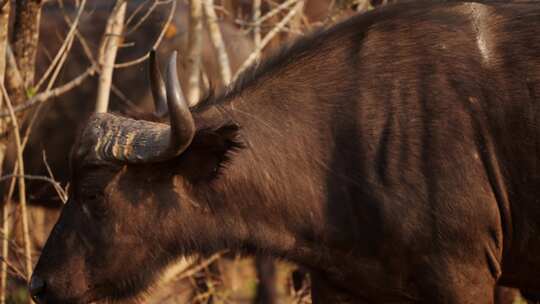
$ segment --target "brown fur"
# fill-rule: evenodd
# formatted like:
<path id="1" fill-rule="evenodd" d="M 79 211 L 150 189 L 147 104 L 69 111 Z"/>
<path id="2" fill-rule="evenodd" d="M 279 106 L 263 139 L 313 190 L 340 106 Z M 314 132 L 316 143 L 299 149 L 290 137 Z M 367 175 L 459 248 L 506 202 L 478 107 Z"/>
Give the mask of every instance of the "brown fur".
<path id="1" fill-rule="evenodd" d="M 539 291 L 540 255 L 539 229 L 540 141 L 540 8 L 538 4 L 421 3 L 390 6 L 352 19 L 302 40 L 247 74 L 225 94 L 209 99 L 192 111 L 198 128 L 193 144 L 181 156 L 159 164 L 129 165 L 113 162 L 92 162 L 92 129 L 113 118 L 108 114 L 97 115 L 89 122 L 75 151 L 88 151 L 74 154 L 71 196 L 33 274 L 45 280 L 48 286 L 40 298 L 41 303 L 77 303 L 96 298 L 122 298 L 132 296 L 149 286 L 160 269 L 178 255 L 196 253 L 208 254 L 224 248 L 249 254 L 264 253 L 294 261 L 310 269 L 314 288 L 313 303 L 492 303 L 496 282 Z"/>

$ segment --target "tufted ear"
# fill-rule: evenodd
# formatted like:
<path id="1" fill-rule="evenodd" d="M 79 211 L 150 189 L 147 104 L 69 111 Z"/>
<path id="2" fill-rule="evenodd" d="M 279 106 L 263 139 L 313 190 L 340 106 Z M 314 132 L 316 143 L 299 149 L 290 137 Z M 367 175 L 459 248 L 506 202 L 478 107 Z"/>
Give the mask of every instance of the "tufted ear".
<path id="1" fill-rule="evenodd" d="M 240 128 L 237 124 L 231 123 L 227 123 L 218 127 L 201 129 L 197 131 L 191 145 L 182 156 L 178 165 L 182 175 L 183 175 L 193 182 L 204 181 L 210 180 L 216 178 L 229 163 L 236 152 L 244 147 L 239 135 Z"/>

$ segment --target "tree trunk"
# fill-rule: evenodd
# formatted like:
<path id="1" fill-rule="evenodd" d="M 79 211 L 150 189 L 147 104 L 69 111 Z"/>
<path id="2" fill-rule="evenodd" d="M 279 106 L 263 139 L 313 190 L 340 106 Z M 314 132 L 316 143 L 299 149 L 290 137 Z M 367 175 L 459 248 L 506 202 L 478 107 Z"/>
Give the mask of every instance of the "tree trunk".
<path id="1" fill-rule="evenodd" d="M 103 112 L 107 112 L 113 75 L 114 65 L 118 48 L 122 40 L 122 36 L 127 5 L 126 0 L 118 0 L 108 20 L 100 52 L 100 57 L 99 62 L 101 66 L 101 72 L 99 80 L 98 92 L 95 110 L 98 113 Z"/>
<path id="2" fill-rule="evenodd" d="M 225 86 L 229 84 L 231 80 L 231 70 L 228 56 L 226 48 L 218 22 L 216 13 L 214 9 L 214 4 L 213 0 L 203 0 L 204 9 L 206 17 L 208 28 L 213 45 L 217 55 L 217 59 L 220 69 L 220 73 L 222 81 Z"/>
<path id="3" fill-rule="evenodd" d="M 187 70 L 189 74 L 188 77 L 187 99 L 190 106 L 196 104 L 200 98 L 200 85 L 201 63 L 202 32 L 202 0 L 190 0 L 190 18 L 189 23 L 188 46 L 188 62 Z"/>
<path id="4" fill-rule="evenodd" d="M 10 86 L 14 83 L 7 80 L 7 89 L 14 106 L 23 103 L 27 97 L 34 94 L 32 89 L 35 73 L 35 65 L 37 50 L 39 39 L 39 30 L 42 4 L 43 0 L 19 0 L 15 2 L 15 19 L 13 35 L 13 54 L 17 64 L 18 70 L 22 79 L 22 84 L 15 84 L 17 87 Z M 9 70 L 16 68 L 9 64 L 7 67 L 7 76 L 15 72 Z"/>

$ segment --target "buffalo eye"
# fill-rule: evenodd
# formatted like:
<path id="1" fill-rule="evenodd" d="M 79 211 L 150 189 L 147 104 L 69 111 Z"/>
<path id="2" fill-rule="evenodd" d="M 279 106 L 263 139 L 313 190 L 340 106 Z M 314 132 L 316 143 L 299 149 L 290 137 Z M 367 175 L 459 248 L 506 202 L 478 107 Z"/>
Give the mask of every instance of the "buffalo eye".
<path id="1" fill-rule="evenodd" d="M 95 219 L 103 218 L 106 213 L 106 207 L 102 204 L 102 200 L 101 200 L 103 196 L 99 193 L 92 193 L 90 194 L 84 195 L 82 201 L 81 205 L 84 212 L 90 216 Z"/>
<path id="2" fill-rule="evenodd" d="M 96 201 L 99 197 L 99 195 L 97 194 L 91 194 L 89 195 L 85 198 L 89 201 Z"/>
<path id="3" fill-rule="evenodd" d="M 103 194 L 98 191 L 84 191 L 81 196 L 82 201 L 86 202 L 91 204 L 99 201 L 103 198 Z"/>
<path id="4" fill-rule="evenodd" d="M 99 193 L 93 192 L 89 193 L 83 193 L 82 197 L 83 201 L 88 202 L 93 202 L 98 200 L 102 197 Z"/>

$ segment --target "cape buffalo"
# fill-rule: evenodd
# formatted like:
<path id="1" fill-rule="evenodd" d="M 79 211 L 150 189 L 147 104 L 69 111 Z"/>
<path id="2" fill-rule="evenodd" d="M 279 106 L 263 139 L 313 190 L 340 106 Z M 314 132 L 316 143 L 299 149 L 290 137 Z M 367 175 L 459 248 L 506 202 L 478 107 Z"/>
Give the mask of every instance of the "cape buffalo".
<path id="1" fill-rule="evenodd" d="M 155 60 L 150 71 L 155 99 L 168 102 L 170 125 L 131 119 L 111 114 L 96 114 L 89 119 L 72 152 L 70 197 L 40 257 L 28 288 L 37 303 L 85 303 L 101 299 L 122 299 L 137 296 L 153 282 L 160 269 L 179 256 L 194 253 L 209 254 L 222 249 L 249 254 L 268 254 L 297 262 L 311 271 L 314 303 L 493 303 L 496 282 L 539 292 L 540 254 L 540 64 L 540 5 L 536 3 L 461 3 L 414 3 L 393 5 L 361 15 L 302 39 L 246 73 L 225 92 L 212 95 L 190 110 L 186 105 L 177 78 L 175 56 L 169 62 L 165 82 L 161 81 Z"/>

